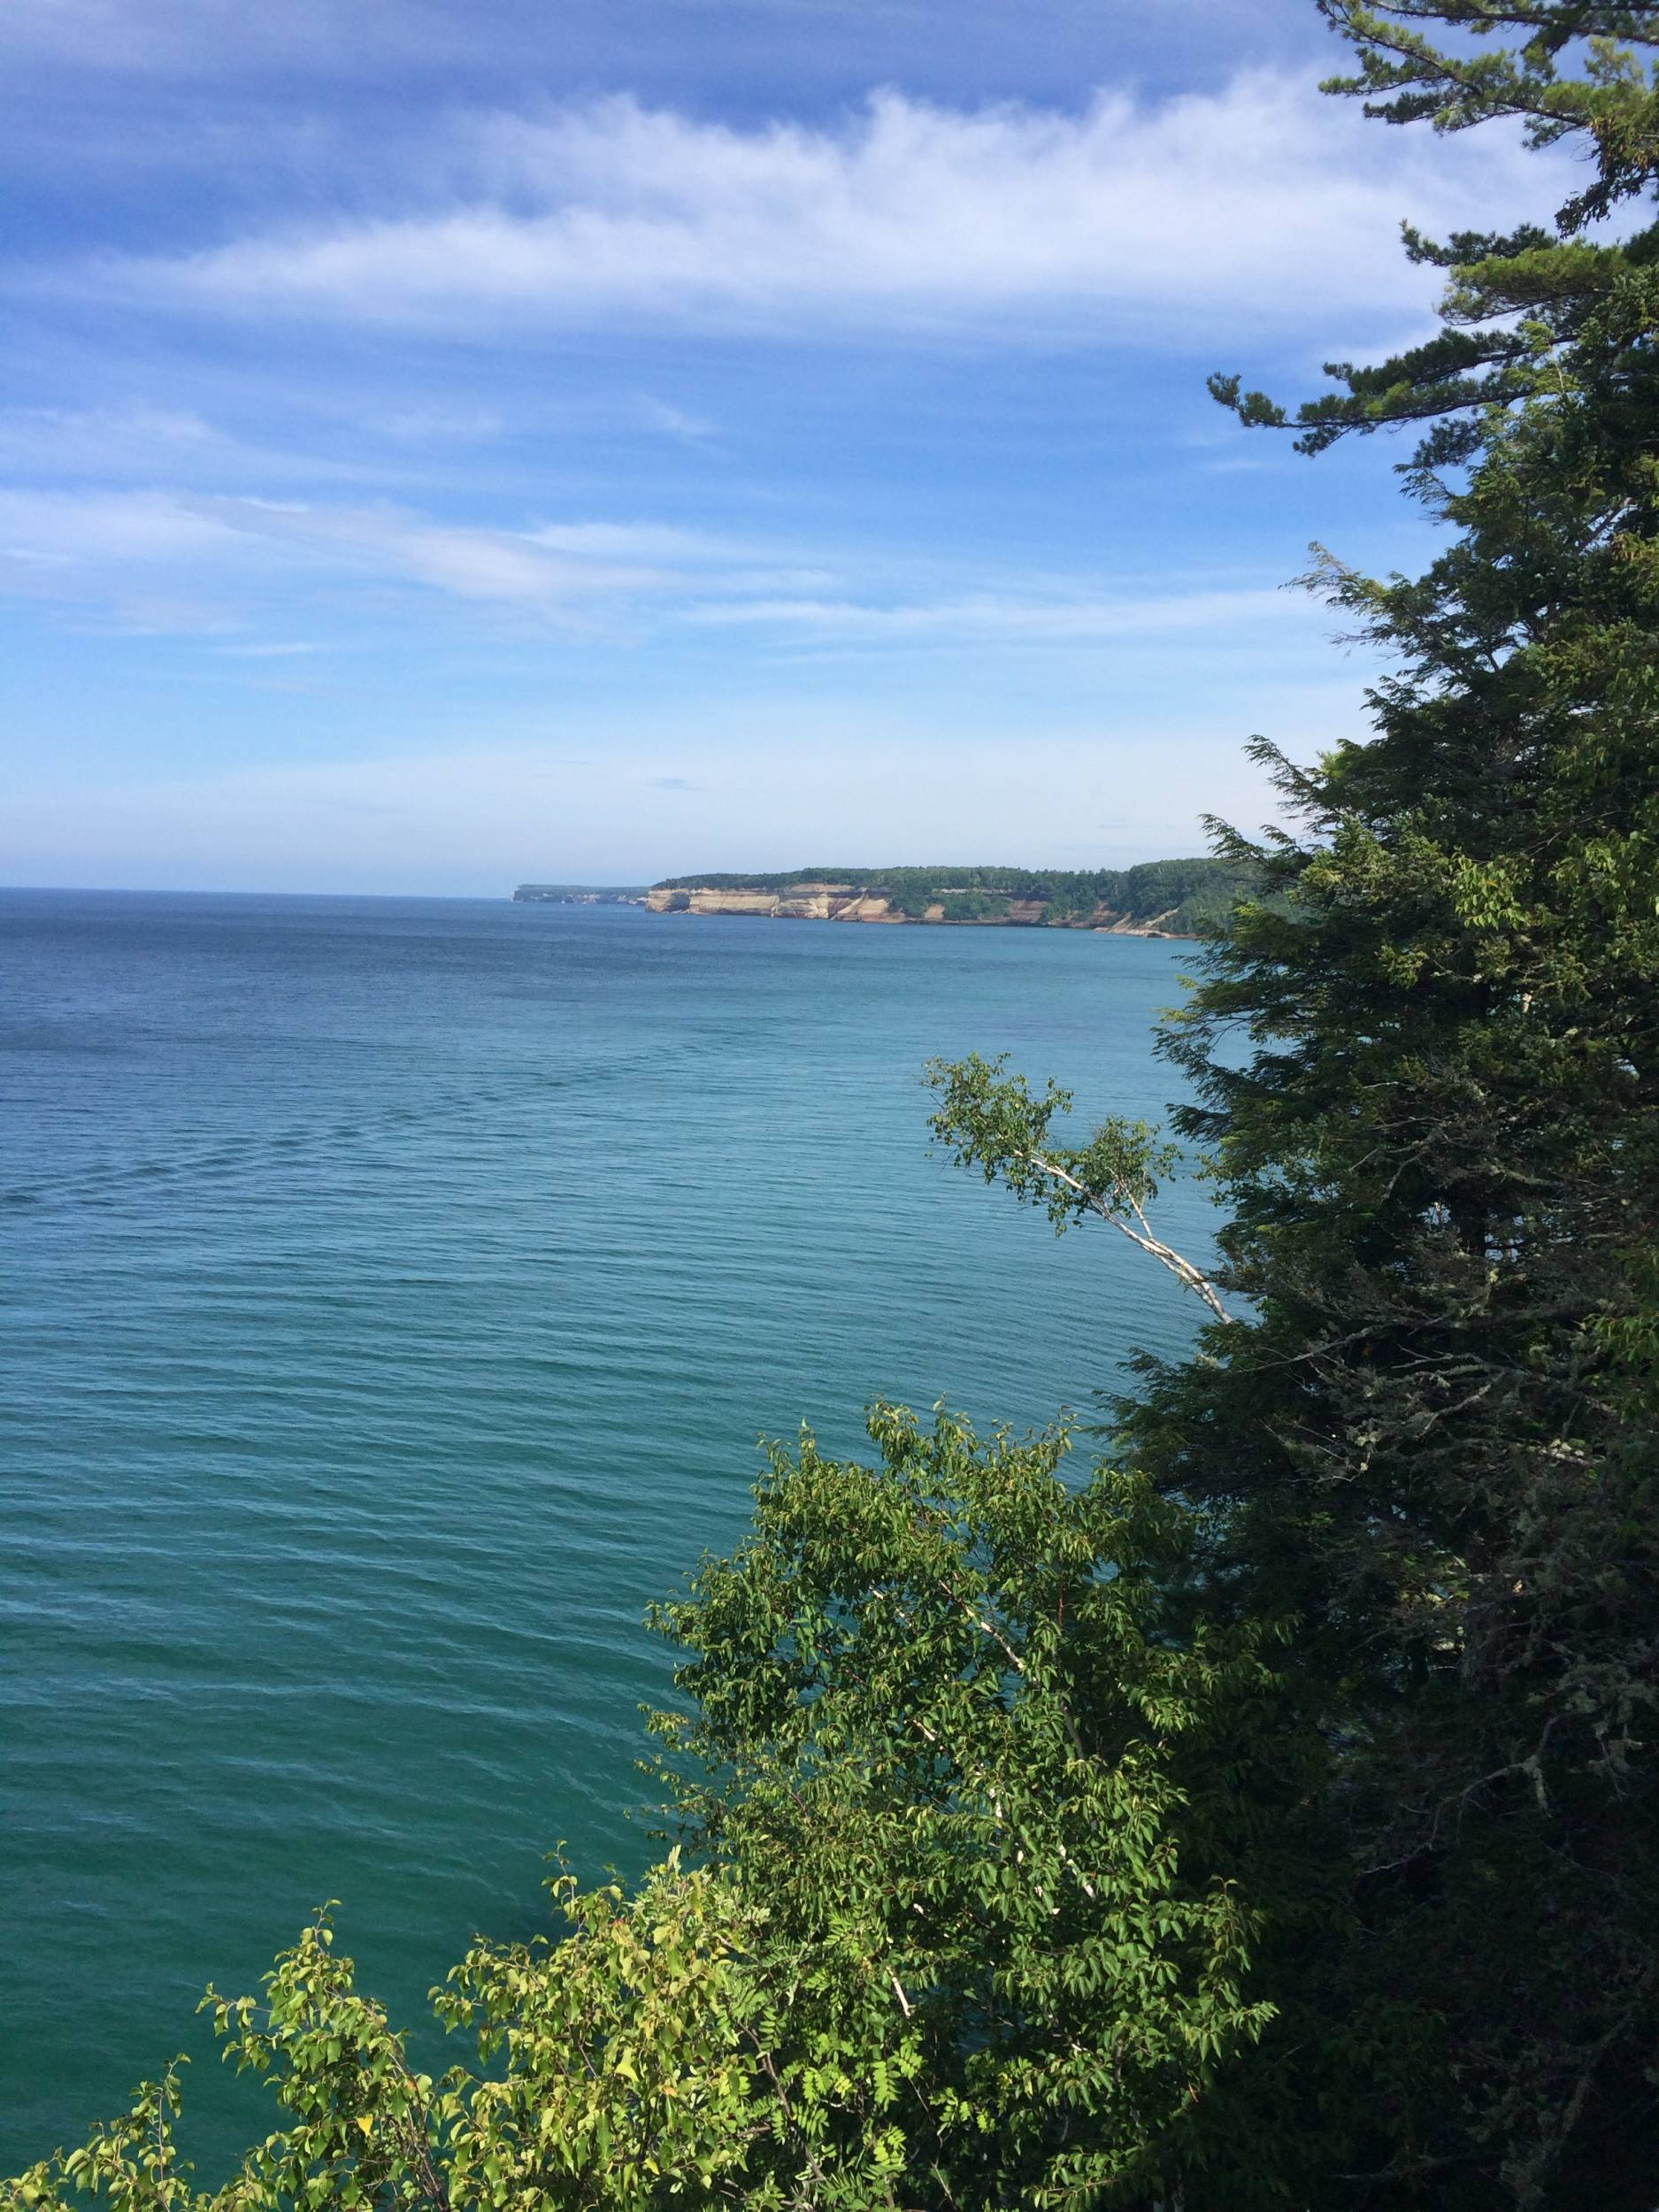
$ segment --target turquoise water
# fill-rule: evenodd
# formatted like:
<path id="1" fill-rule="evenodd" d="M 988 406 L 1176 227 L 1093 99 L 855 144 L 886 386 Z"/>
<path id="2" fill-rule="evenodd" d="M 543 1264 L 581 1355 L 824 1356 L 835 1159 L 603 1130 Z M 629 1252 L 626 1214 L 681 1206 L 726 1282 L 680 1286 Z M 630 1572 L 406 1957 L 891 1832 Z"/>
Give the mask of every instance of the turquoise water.
<path id="1" fill-rule="evenodd" d="M 638 1624 L 645 1603 L 744 1527 L 759 1430 L 858 1443 L 860 1407 L 878 1392 L 1026 1425 L 1112 1382 L 1130 1347 L 1176 1348 L 1194 1326 L 1193 1303 L 1109 1232 L 1055 1240 L 1046 1224 L 928 1156 L 921 1062 L 979 1048 L 1064 1079 L 1100 1108 L 1158 1115 L 1175 1079 L 1149 1053 L 1149 1027 L 1191 948 L 1067 933 L 856 928 L 488 902 L 230 898 L 0 894 L 0 1216 L 6 1232 L 0 1455 L 6 1485 L 0 1870 L 7 1925 L 0 2036 L 0 2171 L 84 2129 L 174 2049 L 192 2050 L 196 2140 L 211 2156 L 265 2115 L 215 2068 L 192 2008 L 204 1982 L 246 1988 L 323 1897 L 340 1898 L 342 1938 L 371 1986 L 408 2017 L 475 1929 L 506 1937 L 540 1925 L 544 1854 L 561 1838 L 585 1874 L 643 1858 L 637 1708 L 663 1687 L 667 1660 Z M 1188 1186 L 1161 1209 L 1177 1242 L 1202 1245 L 1204 1204 Z"/>

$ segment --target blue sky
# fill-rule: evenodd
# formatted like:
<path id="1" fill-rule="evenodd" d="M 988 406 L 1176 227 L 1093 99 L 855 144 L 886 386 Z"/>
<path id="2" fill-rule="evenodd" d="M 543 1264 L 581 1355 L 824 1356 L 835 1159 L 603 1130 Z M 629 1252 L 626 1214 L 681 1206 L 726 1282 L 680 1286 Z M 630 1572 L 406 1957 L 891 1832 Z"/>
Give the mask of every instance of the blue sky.
<path id="1" fill-rule="evenodd" d="M 1214 366 L 1296 395 L 1333 355 L 1363 358 L 1425 330 L 1435 288 L 1397 253 L 1401 216 L 1444 230 L 1555 204 L 1555 166 L 1491 133 L 1454 141 L 1385 129 L 1314 89 L 1340 56 L 1307 0 L 297 0 L 257 12 L 221 0 L 10 0 L 0 31 L 5 220 L 0 421 L 0 881 L 41 884 L 489 894 L 525 877 L 625 881 L 707 867 L 961 858 L 1094 866 L 1199 849 L 1206 810 L 1256 821 L 1267 802 L 1240 748 L 1258 729 L 1302 753 L 1361 727 L 1365 661 L 1332 641 L 1330 614 L 1285 586 L 1316 537 L 1365 566 L 1419 565 L 1432 540 L 1397 494 L 1384 441 L 1309 463 L 1230 424 L 1202 390 Z"/>

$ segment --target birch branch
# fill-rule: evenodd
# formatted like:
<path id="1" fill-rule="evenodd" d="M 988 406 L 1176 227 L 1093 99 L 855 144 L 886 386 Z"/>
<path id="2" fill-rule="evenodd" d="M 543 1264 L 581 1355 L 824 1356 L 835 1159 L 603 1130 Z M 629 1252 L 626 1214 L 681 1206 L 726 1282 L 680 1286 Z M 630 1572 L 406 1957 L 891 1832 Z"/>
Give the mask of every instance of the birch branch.
<path id="1" fill-rule="evenodd" d="M 1226 1322 L 1232 1318 L 1209 1279 L 1194 1265 L 1153 1234 L 1141 1206 L 1121 1184 L 1117 1187 L 1123 1202 L 1133 1212 L 1138 1229 L 1115 1211 L 1078 1179 L 1038 1152 L 1021 1155 L 1033 1167 L 1077 1194 L 1096 1215 L 1114 1226 L 1139 1248 L 1169 1270 L 1185 1287 L 1199 1296 L 1220 1321 Z"/>

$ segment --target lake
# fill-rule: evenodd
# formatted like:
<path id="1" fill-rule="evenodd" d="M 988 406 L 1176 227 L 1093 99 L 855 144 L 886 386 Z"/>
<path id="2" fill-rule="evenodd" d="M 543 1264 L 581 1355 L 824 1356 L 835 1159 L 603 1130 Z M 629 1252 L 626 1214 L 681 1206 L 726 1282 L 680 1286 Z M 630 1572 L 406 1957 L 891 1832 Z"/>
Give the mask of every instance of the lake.
<path id="1" fill-rule="evenodd" d="M 263 2094 L 219 2073 L 193 2008 L 205 1981 L 247 1989 L 323 1898 L 340 1898 L 340 1945 L 406 2020 L 476 1929 L 504 1938 L 543 1924 L 544 1855 L 561 1839 L 585 1877 L 645 1857 L 639 1706 L 664 1689 L 668 1659 L 639 1625 L 643 1607 L 744 1528 L 761 1431 L 858 1448 L 861 1408 L 877 1394 L 1023 1425 L 1091 1406 L 1134 1347 L 1179 1350 L 1199 1318 L 1196 1304 L 1103 1225 L 1066 1237 L 929 1154 L 922 1062 L 976 1048 L 1073 1085 L 1086 1110 L 1162 1116 L 1178 1079 L 1151 1054 L 1151 1026 L 1194 947 L 1071 932 L 870 927 L 487 902 L 0 893 L 0 1202 L 6 1230 L 0 1459 L 6 1482 L 0 1863 L 10 1935 L 0 2027 L 0 2171 L 81 2133 L 176 2049 L 196 2054 L 187 2093 L 207 2181 L 230 2138 L 271 2125 Z M 1190 1182 L 1166 1192 L 1156 1217 L 1177 1245 L 1204 1249 L 1207 1203 Z"/>

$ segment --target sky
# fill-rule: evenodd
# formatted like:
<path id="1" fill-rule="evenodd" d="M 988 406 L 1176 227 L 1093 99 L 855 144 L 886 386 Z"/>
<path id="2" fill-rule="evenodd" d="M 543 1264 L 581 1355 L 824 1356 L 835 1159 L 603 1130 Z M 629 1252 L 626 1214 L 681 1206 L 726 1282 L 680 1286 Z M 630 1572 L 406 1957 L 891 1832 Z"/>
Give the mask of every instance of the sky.
<path id="1" fill-rule="evenodd" d="M 1226 418 L 1203 389 L 1217 367 L 1292 399 L 1318 388 L 1323 361 L 1374 357 L 1431 328 L 1435 278 L 1400 255 L 1401 219 L 1444 233 L 1555 205 L 1559 171 L 1494 131 L 1451 139 L 1386 127 L 1316 89 L 1342 54 L 1304 0 L 7 0 L 0 52 L 0 883 L 497 895 L 522 879 L 624 884 L 704 869 L 965 860 L 1093 868 L 1203 849 L 1205 813 L 1256 825 L 1271 803 L 1241 748 L 1258 731 L 1300 757 L 1363 729 L 1368 658 L 1294 582 L 1315 539 L 1364 568 L 1420 567 L 1435 542 L 1392 473 L 1402 449 L 1378 438 L 1310 462 Z"/>

